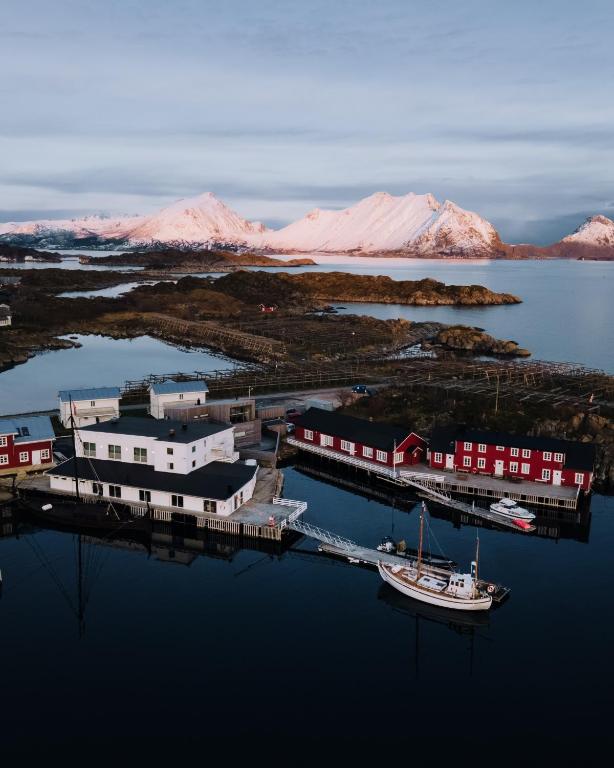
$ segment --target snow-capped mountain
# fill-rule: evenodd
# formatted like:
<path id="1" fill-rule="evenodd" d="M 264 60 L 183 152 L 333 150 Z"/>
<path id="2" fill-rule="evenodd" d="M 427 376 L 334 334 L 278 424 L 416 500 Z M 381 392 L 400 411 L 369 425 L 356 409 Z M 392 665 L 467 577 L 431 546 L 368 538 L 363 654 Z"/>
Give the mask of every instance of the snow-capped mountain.
<path id="1" fill-rule="evenodd" d="M 573 233 L 563 238 L 561 243 L 579 243 L 584 245 L 600 247 L 614 247 L 614 221 L 602 215 L 596 215 L 587 218 Z"/>
<path id="2" fill-rule="evenodd" d="M 70 239 L 77 241 L 93 238 L 108 239 L 122 238 L 125 232 L 133 228 L 142 220 L 142 216 L 110 217 L 91 215 L 86 217 L 71 219 L 55 219 L 6 223 L 0 225 L 0 235 L 4 235 L 6 239 L 25 240 L 29 238 L 40 241 L 40 245 L 48 241 L 51 246 L 56 240 L 60 245 L 63 240 Z"/>
<path id="3" fill-rule="evenodd" d="M 378 192 L 345 209 L 336 211 L 315 209 L 302 219 L 263 237 L 263 244 L 273 250 L 341 252 L 346 251 L 372 252 L 393 251 L 406 251 L 419 254 L 441 252 L 489 251 L 500 242 L 495 229 L 479 215 L 462 209 L 448 200 L 441 204 L 431 194 L 396 196 L 383 192 Z"/>
<path id="4" fill-rule="evenodd" d="M 250 244 L 264 234 L 267 230 L 260 222 L 250 222 L 241 217 L 209 192 L 194 198 L 182 199 L 151 216 L 142 218 L 136 226 L 124 232 L 124 237 L 133 245 L 145 245 L 149 243 L 181 243 L 203 245 L 216 243 L 227 244 Z"/>

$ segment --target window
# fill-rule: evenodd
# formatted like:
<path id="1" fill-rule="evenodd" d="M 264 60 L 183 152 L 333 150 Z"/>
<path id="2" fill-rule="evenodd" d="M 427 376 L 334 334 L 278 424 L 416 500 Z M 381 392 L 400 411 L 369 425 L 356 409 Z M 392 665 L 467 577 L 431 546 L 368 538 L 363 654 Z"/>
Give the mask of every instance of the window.
<path id="1" fill-rule="evenodd" d="M 472 449 L 472 443 L 470 442 L 464 442 L 464 450 L 468 451 Z"/>
<path id="2" fill-rule="evenodd" d="M 84 457 L 91 457 L 96 458 L 96 444 L 89 442 L 84 442 L 83 447 Z"/>
<path id="3" fill-rule="evenodd" d="M 49 460 L 50 458 L 50 450 L 48 449 L 42 449 L 41 452 L 41 459 L 45 460 Z"/>
<path id="4" fill-rule="evenodd" d="M 486 451 L 486 445 L 484 444 L 479 444 L 478 447 L 478 452 L 481 453 L 485 453 Z"/>
<path id="5" fill-rule="evenodd" d="M 183 400 L 184 399 L 184 395 L 183 394 L 179 394 L 179 400 Z"/>
<path id="6" fill-rule="evenodd" d="M 518 462 L 510 462 L 509 469 L 510 473 L 517 473 L 518 471 Z"/>
<path id="7" fill-rule="evenodd" d="M 584 473 L 575 473 L 575 478 L 574 482 L 578 485 L 582 485 L 584 481 Z"/>
<path id="8" fill-rule="evenodd" d="M 193 469 L 196 465 L 196 460 L 193 460 L 192 463 L 192 464 Z"/>
<path id="9" fill-rule="evenodd" d="M 134 447 L 134 461 L 141 463 L 147 463 L 147 449 L 138 447 Z"/>
<path id="10" fill-rule="evenodd" d="M 530 472 L 530 465 L 527 463 L 522 463 L 521 468 L 521 473 L 524 474 L 529 474 Z"/>
<path id="11" fill-rule="evenodd" d="M 171 447 L 167 447 L 166 451 L 167 455 L 173 455 L 174 453 L 174 449 Z"/>
<path id="12" fill-rule="evenodd" d="M 544 452 L 543 455 L 543 460 L 546 461 L 551 461 L 552 459 L 552 453 L 550 452 Z"/>
<path id="13" fill-rule="evenodd" d="M 167 463 L 167 469 L 169 470 L 173 470 L 174 468 L 174 463 Z"/>
<path id="14" fill-rule="evenodd" d="M 108 458 L 114 460 L 121 460 L 121 445 L 108 445 Z"/>
<path id="15" fill-rule="evenodd" d="M 24 463 L 28 461 L 29 459 L 29 454 L 26 450 L 25 452 L 20 452 L 19 455 L 19 461 L 20 463 Z"/>
<path id="16" fill-rule="evenodd" d="M 477 465 L 479 470 L 480 469 L 485 469 L 486 463 L 485 459 L 483 458 L 478 458 Z"/>
<path id="17" fill-rule="evenodd" d="M 463 458 L 463 466 L 466 467 L 470 467 L 471 465 L 471 457 L 466 456 L 464 457 Z"/>
<path id="18" fill-rule="evenodd" d="M 203 512 L 213 514 L 217 513 L 217 502 L 213 500 L 204 499 L 203 502 Z"/>
<path id="19" fill-rule="evenodd" d="M 307 440 L 313 440 L 313 431 L 308 429 L 305 429 L 304 432 L 304 439 Z"/>
<path id="20" fill-rule="evenodd" d="M 151 502 L 151 492 L 148 490 L 139 490 L 139 500 L 142 501 L 147 502 Z"/>
<path id="21" fill-rule="evenodd" d="M 194 446 L 196 445 L 192 446 L 191 450 L 193 454 L 196 450 L 196 446 Z"/>
<path id="22" fill-rule="evenodd" d="M 0 465 L 7 464 L 9 463 L 9 458 L 7 454 L 0 454 Z"/>
<path id="23" fill-rule="evenodd" d="M 555 453 L 554 456 L 554 461 L 557 462 L 563 462 L 564 458 L 564 454 L 562 453 Z"/>
<path id="24" fill-rule="evenodd" d="M 7 437 L 8 436 L 0 436 L 0 447 L 6 447 L 8 442 Z"/>
<path id="25" fill-rule="evenodd" d="M 530 458 L 531 454 L 531 450 L 529 449 L 522 449 L 522 457 L 525 458 Z"/>
<path id="26" fill-rule="evenodd" d="M 354 448 L 354 444 L 350 442 L 345 440 L 341 440 L 341 450 L 343 450 L 349 452 L 353 452 Z"/>
<path id="27" fill-rule="evenodd" d="M 334 440 L 332 436 L 321 434 L 321 445 L 326 446 L 333 446 L 334 444 Z"/>
<path id="28" fill-rule="evenodd" d="M 117 498 L 121 498 L 121 487 L 116 485 L 109 485 L 109 496 L 112 497 Z"/>
<path id="29" fill-rule="evenodd" d="M 239 499 L 237 495 L 235 495 L 234 498 L 234 508 L 235 510 L 238 508 L 239 504 Z"/>
<path id="30" fill-rule="evenodd" d="M 379 450 L 377 450 L 376 455 L 377 460 L 382 462 L 386 462 L 387 460 L 387 452 Z"/>
<path id="31" fill-rule="evenodd" d="M 433 459 L 435 463 L 441 463 L 443 460 L 443 454 L 440 452 L 435 452 L 433 456 Z"/>
<path id="32" fill-rule="evenodd" d="M 395 464 L 402 463 L 404 458 L 404 456 L 403 452 L 396 452 L 394 455 L 394 460 Z"/>
<path id="33" fill-rule="evenodd" d="M 96 482 L 92 482 L 92 493 L 101 496 L 103 495 L 103 485 L 100 483 Z"/>
<path id="34" fill-rule="evenodd" d="M 497 451 L 504 451 L 504 446 L 500 445 L 497 445 L 496 448 Z"/>
<path id="35" fill-rule="evenodd" d="M 368 458 L 373 458 L 373 449 L 369 447 L 365 446 L 363 446 L 362 453 L 363 453 L 363 457 Z"/>
<path id="36" fill-rule="evenodd" d="M 95 401 L 90 401 L 90 405 L 91 407 L 95 407 L 95 403 L 96 405 Z"/>
<path id="37" fill-rule="evenodd" d="M 184 504 L 184 497 L 180 495 L 174 495 L 174 493 L 171 497 L 171 505 L 175 507 L 183 508 Z"/>
<path id="38" fill-rule="evenodd" d="M 542 469 L 542 480 L 547 481 L 551 480 L 551 470 L 549 469 Z"/>
<path id="39" fill-rule="evenodd" d="M 511 456 L 516 457 L 520 456 L 519 455 L 519 449 L 517 448 L 512 447 L 511 450 Z"/>

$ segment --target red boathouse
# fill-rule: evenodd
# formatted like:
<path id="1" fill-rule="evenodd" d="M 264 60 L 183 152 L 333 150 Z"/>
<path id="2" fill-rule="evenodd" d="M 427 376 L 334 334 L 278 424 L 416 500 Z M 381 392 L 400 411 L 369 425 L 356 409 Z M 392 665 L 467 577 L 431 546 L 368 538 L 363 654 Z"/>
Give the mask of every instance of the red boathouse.
<path id="1" fill-rule="evenodd" d="M 53 462 L 53 446 L 55 435 L 49 416 L 37 416 L 35 417 L 14 417 L 0 418 L 0 474 L 13 474 L 17 471 L 25 471 L 37 468 L 48 468 Z"/>
<path id="2" fill-rule="evenodd" d="M 590 491 L 593 478 L 595 458 L 595 448 L 593 444 L 542 437 L 534 437 L 474 429 L 459 426 L 455 427 L 438 427 L 434 429 L 428 451 L 429 466 L 433 468 L 489 475 L 514 480 L 521 479 L 553 485 L 577 487 L 586 492 Z"/>
<path id="3" fill-rule="evenodd" d="M 317 408 L 310 408 L 295 421 L 294 439 L 312 448 L 316 446 L 380 466 L 394 467 L 404 465 L 412 465 L 424 460 L 426 453 L 426 441 L 409 428 L 380 423 Z"/>

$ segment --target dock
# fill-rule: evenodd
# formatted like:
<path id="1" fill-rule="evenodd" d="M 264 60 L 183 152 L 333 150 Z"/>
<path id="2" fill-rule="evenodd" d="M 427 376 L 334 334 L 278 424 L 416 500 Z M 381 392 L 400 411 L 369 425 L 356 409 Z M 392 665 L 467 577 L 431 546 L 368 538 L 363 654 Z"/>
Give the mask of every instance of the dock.
<path id="1" fill-rule="evenodd" d="M 441 471 L 434 472 L 431 468 L 421 464 L 393 468 L 368 461 L 318 445 L 309 445 L 289 435 L 287 443 L 301 450 L 357 469 L 401 487 L 411 487 L 428 494 L 438 493 L 448 498 L 452 493 L 461 495 L 487 498 L 493 500 L 506 497 L 526 504 L 577 511 L 580 499 L 579 489 L 575 487 L 556 486 L 527 480 L 517 483 L 488 475 Z"/>
<path id="2" fill-rule="evenodd" d="M 412 565 L 415 561 L 409 558 L 368 548 L 340 535 L 313 525 L 301 520 L 297 520 L 288 525 L 291 529 L 319 542 L 318 549 L 322 552 L 334 557 L 345 559 L 351 564 L 367 566 L 373 568 L 377 567 L 378 562 L 405 567 Z M 492 584 L 495 590 L 491 593 L 494 604 L 500 604 L 510 595 L 510 589 L 499 584 Z M 422 567 L 426 573 L 436 576 L 449 576 L 451 570 L 425 563 Z M 479 578 L 478 587 L 487 588 L 491 583 Z"/>

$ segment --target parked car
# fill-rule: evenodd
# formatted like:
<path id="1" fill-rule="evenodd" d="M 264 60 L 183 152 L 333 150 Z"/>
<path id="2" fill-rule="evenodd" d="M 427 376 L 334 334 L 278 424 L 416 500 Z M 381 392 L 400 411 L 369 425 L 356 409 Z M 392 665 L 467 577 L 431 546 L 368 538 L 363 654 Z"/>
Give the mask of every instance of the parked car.
<path id="1" fill-rule="evenodd" d="M 286 422 L 287 434 L 292 434 L 295 430 L 295 424 L 291 422 L 288 421 Z"/>
<path id="2" fill-rule="evenodd" d="M 372 396 L 372 391 L 368 389 L 367 385 L 361 384 L 357 384 L 352 387 L 352 393 L 369 396 Z"/>

